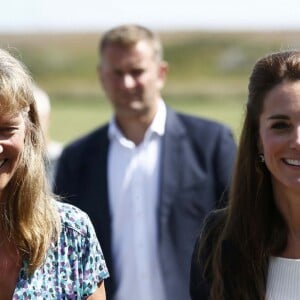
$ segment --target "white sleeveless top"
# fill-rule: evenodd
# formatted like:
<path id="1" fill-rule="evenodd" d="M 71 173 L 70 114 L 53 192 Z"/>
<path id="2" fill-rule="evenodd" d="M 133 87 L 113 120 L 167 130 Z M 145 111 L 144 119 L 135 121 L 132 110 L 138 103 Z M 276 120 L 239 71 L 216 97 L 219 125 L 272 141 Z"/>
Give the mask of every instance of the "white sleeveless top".
<path id="1" fill-rule="evenodd" d="M 279 257 L 270 257 L 267 281 L 266 300 L 300 300 L 300 259 L 291 259 Z"/>

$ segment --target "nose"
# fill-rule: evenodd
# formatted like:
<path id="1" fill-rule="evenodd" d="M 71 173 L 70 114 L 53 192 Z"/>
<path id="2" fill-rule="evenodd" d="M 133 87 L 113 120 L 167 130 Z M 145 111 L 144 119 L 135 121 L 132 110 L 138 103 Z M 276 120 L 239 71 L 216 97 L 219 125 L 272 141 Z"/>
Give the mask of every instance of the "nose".
<path id="1" fill-rule="evenodd" d="M 131 88 L 135 86 L 135 81 L 132 75 L 128 74 L 125 74 L 123 80 L 124 87 L 129 88 Z"/>
<path id="2" fill-rule="evenodd" d="M 3 147 L 0 143 L 0 153 L 4 152 L 3 151 Z"/>

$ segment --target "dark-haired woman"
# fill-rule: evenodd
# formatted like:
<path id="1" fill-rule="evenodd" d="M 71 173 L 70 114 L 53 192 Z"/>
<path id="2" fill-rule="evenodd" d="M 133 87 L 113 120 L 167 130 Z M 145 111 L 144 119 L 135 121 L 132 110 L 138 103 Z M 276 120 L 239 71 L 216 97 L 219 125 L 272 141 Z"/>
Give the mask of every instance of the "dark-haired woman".
<path id="1" fill-rule="evenodd" d="M 243 127 L 241 134 L 237 159 L 230 194 L 229 204 L 227 208 L 214 212 L 207 218 L 205 227 L 195 247 L 191 269 L 190 292 L 193 300 L 254 299 L 266 300 L 300 299 L 300 51 L 287 51 L 269 55 L 259 60 L 255 65 L 250 78 L 248 99 Z"/>

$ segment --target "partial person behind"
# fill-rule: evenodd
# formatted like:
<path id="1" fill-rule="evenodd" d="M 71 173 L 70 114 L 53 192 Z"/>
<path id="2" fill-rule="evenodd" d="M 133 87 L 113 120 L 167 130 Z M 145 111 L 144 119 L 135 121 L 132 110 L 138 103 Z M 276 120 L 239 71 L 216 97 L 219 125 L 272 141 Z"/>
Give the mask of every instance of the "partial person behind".
<path id="1" fill-rule="evenodd" d="M 91 222 L 87 215 L 76 207 L 55 200 L 48 187 L 44 161 L 46 151 L 33 93 L 32 81 L 25 67 L 7 52 L 0 49 L 0 204 L 0 300 L 17 299 L 76 299 L 105 300 L 104 279 L 108 277 L 108 273 L 101 249 Z"/>
<path id="2" fill-rule="evenodd" d="M 236 147 L 231 130 L 225 126 L 211 121 L 176 112 L 166 105 L 161 93 L 168 73 L 168 64 L 163 58 L 163 49 L 158 36 L 145 27 L 137 25 L 125 25 L 114 28 L 103 35 L 99 47 L 100 62 L 98 68 L 98 76 L 106 95 L 115 111 L 110 122 L 81 138 L 65 148 L 59 162 L 55 186 L 58 194 L 67 196 L 68 200 L 82 208 L 91 218 L 101 243 L 111 276 L 111 280 L 106 281 L 107 295 L 108 299 L 121 300 L 189 300 L 188 288 L 191 256 L 194 244 L 200 230 L 204 217 L 215 207 L 224 205 L 226 197 L 226 188 L 230 180 Z"/>
<path id="3" fill-rule="evenodd" d="M 46 164 L 47 176 L 49 180 L 50 185 L 52 186 L 54 181 L 55 174 L 59 158 L 63 149 L 63 144 L 59 142 L 52 139 L 50 135 L 49 127 L 51 119 L 51 104 L 49 96 L 45 91 L 36 85 L 35 84 L 33 90 L 40 122 L 42 127 L 45 139 L 47 152 L 47 159 Z"/>
<path id="4" fill-rule="evenodd" d="M 252 71 L 248 87 L 248 98 L 243 126 L 240 138 L 237 161 L 230 191 L 229 206 L 225 209 L 213 212 L 208 218 L 204 229 L 195 248 L 192 262 L 190 288 L 192 300 L 238 300 L 242 299 L 249 300 L 296 300 L 300 299 L 300 173 L 300 51 L 288 51 L 271 54 L 258 60 Z"/>

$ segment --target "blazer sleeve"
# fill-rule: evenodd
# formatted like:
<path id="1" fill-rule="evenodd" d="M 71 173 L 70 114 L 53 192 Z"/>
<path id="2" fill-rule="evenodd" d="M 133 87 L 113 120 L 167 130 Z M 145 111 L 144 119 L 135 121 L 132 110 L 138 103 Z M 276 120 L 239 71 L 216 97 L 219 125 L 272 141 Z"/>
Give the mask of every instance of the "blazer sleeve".
<path id="1" fill-rule="evenodd" d="M 213 276 L 211 261 L 209 261 L 211 252 L 220 233 L 220 229 L 223 228 L 225 220 L 226 213 L 226 209 L 221 209 L 213 211 L 206 217 L 202 231 L 195 244 L 195 245 L 191 261 L 190 278 L 190 295 L 192 300 L 208 300 L 210 292 L 211 284 Z M 207 266 L 205 270 L 205 265 Z"/>
<path id="2" fill-rule="evenodd" d="M 228 194 L 230 182 L 231 182 L 234 165 L 236 154 L 236 149 L 237 149 L 235 141 L 232 132 L 229 128 L 225 126 L 221 126 L 219 133 L 219 138 L 216 140 L 218 141 L 215 150 L 215 163 L 214 161 L 215 167 L 215 173 L 216 171 L 215 177 L 217 180 L 217 190 L 218 188 L 217 194 L 221 196 L 216 205 L 216 208 L 221 208 L 225 206 L 228 200 Z"/>
<path id="3" fill-rule="evenodd" d="M 192 300 L 204 300 L 209 299 L 209 290 L 210 290 L 208 281 L 205 278 L 203 272 L 203 266 L 201 262 L 201 260 L 199 256 L 200 238 L 198 238 L 195 245 L 192 257 L 190 275 L 190 295 Z"/>
<path id="4" fill-rule="evenodd" d="M 74 161 L 74 155 L 76 156 L 72 151 L 71 152 L 67 146 L 62 153 L 58 163 L 53 189 L 55 194 L 67 199 L 73 194 L 76 194 L 76 188 L 77 182 L 76 178 L 75 178 L 78 173 L 74 168 L 76 168 L 76 164 L 73 164 L 72 161 Z"/>

